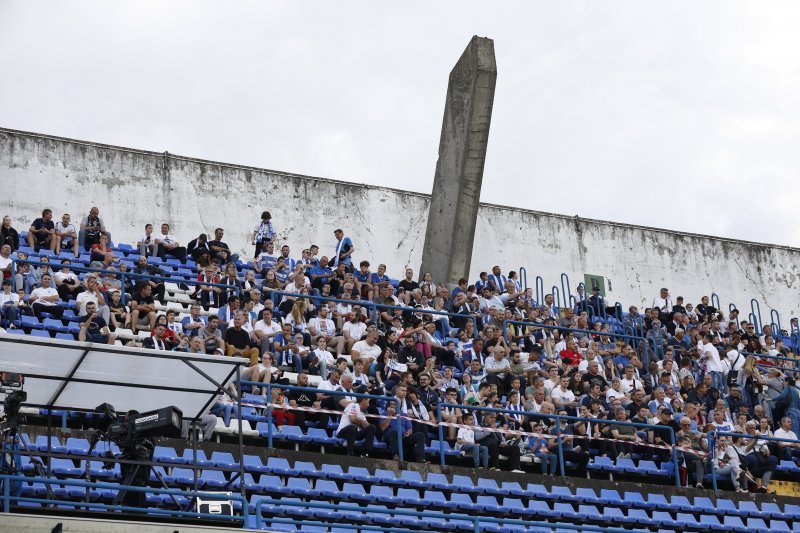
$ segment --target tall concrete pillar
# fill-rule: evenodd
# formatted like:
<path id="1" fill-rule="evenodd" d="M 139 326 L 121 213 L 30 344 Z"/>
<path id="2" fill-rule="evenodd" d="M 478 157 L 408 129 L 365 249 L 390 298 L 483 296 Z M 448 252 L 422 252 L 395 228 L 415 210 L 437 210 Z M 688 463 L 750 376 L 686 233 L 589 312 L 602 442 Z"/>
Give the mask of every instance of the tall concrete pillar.
<path id="1" fill-rule="evenodd" d="M 497 73 L 493 40 L 474 36 L 450 73 L 434 183 L 432 193 L 420 275 L 425 272 L 431 272 L 434 281 L 453 287 L 461 277 L 469 276 L 470 266 L 493 103 Z"/>

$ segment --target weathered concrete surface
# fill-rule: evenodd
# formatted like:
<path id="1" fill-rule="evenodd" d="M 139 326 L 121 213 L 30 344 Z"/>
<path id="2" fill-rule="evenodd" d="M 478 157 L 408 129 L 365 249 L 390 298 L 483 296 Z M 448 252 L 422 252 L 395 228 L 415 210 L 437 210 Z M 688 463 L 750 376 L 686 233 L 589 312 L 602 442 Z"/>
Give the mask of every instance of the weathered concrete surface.
<path id="1" fill-rule="evenodd" d="M 74 219 L 96 204 L 117 241 L 130 242 L 140 236 L 144 222 L 171 222 L 176 235 L 186 243 L 199 233 L 223 226 L 228 244 L 249 256 L 252 252 L 247 236 L 265 208 L 272 212 L 281 241 L 289 244 L 295 256 L 312 242 L 320 245 L 324 255 L 334 253 L 333 229 L 340 226 L 352 237 L 356 247 L 355 258 L 387 263 L 390 275 L 400 277 L 406 264 L 419 270 L 429 203 L 427 195 L 169 155 L 0 129 L 0 215 L 10 214 L 17 228 L 26 230 L 44 207 L 70 212 Z M 725 308 L 730 301 L 749 312 L 751 296 L 760 300 L 765 320 L 771 307 L 780 310 L 784 327 L 788 316 L 798 316 L 800 277 L 800 249 L 754 243 L 550 214 L 487 204 L 480 204 L 469 279 L 474 282 L 479 272 L 499 263 L 506 270 L 526 266 L 530 286 L 539 274 L 548 288 L 560 283 L 561 272 L 567 272 L 574 286 L 585 273 L 604 275 L 612 282 L 607 299 L 632 304 L 650 303 L 662 285 L 694 302 L 713 291 L 719 295 Z"/>
<path id="2" fill-rule="evenodd" d="M 424 244 L 421 271 L 432 273 L 434 279 L 447 283 L 451 287 L 457 284 L 459 278 L 469 274 L 491 118 L 497 73 L 493 40 L 474 36 L 450 73 L 437 163 Z"/>

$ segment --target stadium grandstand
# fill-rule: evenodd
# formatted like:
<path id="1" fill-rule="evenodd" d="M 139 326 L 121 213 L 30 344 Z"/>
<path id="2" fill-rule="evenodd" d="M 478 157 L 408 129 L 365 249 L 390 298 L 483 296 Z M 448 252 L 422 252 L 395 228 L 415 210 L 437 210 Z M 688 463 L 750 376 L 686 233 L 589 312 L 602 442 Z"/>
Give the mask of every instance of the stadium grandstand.
<path id="1" fill-rule="evenodd" d="M 360 246 L 340 228 L 330 227 L 330 244 L 308 243 L 297 256 L 278 237 L 279 222 L 266 210 L 249 233 L 248 254 L 233 254 L 222 227 L 193 239 L 172 233 L 169 225 L 144 219 L 136 222 L 146 230 L 135 242 L 116 242 L 98 207 L 75 219 L 44 208 L 28 227 L 13 227 L 11 215 L 2 219 L 0 357 L 6 408 L 2 499 L 5 512 L 48 516 L 193 523 L 281 531 L 800 531 L 800 506 L 796 501 L 800 467 L 800 391 L 796 381 L 800 338 L 796 318 L 783 330 L 778 312 L 765 321 L 756 306 L 745 316 L 712 293 L 693 303 L 680 297 L 681 287 L 652 287 L 652 302 L 644 308 L 605 301 L 602 288 L 561 278 L 561 292 L 545 292 L 541 278 L 528 287 L 524 269 L 491 263 L 475 280 L 461 279 L 455 288 L 397 263 L 404 250 L 376 265 L 360 258 Z"/>

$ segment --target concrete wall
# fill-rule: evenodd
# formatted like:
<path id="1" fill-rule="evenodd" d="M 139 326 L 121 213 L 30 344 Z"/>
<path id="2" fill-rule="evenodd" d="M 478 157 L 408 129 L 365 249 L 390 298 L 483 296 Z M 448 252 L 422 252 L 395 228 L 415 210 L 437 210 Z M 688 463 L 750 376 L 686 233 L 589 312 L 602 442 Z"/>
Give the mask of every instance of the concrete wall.
<path id="1" fill-rule="evenodd" d="M 0 129 L 0 214 L 11 214 L 18 229 L 26 229 L 45 206 L 53 209 L 57 216 L 66 210 L 75 218 L 97 205 L 116 241 L 131 242 L 139 236 L 145 222 L 169 222 L 184 244 L 201 232 L 224 226 L 230 247 L 252 254 L 247 236 L 265 208 L 271 212 L 282 242 L 289 243 L 295 256 L 312 242 L 320 245 L 323 255 L 334 253 L 333 229 L 341 226 L 356 244 L 355 258 L 387 263 L 390 275 L 401 277 L 403 266 L 420 267 L 430 196 L 404 191 L 349 183 L 60 138 Z M 754 243 L 550 214 L 481 203 L 469 280 L 498 263 L 506 270 L 526 266 L 530 286 L 537 274 L 543 276 L 546 288 L 558 283 L 562 272 L 569 274 L 573 288 L 586 272 L 605 276 L 611 283 L 608 300 L 640 305 L 650 302 L 662 285 L 696 303 L 702 295 L 716 292 L 725 306 L 732 301 L 748 313 L 752 296 L 759 299 L 764 320 L 772 307 L 780 311 L 784 328 L 788 328 L 788 316 L 798 316 L 798 289 L 800 285 L 800 249 Z"/>

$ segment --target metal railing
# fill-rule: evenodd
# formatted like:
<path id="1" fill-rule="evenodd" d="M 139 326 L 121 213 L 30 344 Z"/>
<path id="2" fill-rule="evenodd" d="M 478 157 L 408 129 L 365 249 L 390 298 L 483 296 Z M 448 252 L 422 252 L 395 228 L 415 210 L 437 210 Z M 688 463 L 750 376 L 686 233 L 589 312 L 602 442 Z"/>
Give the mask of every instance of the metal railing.
<path id="1" fill-rule="evenodd" d="M 239 381 L 239 385 L 246 385 L 262 387 L 266 387 L 266 393 L 267 403 L 266 407 L 267 429 L 267 435 L 268 447 L 273 448 L 273 430 L 271 393 L 273 388 L 278 388 L 282 390 L 290 390 L 329 395 L 345 397 L 366 398 L 395 403 L 397 407 L 396 412 L 401 413 L 400 404 L 397 398 L 388 396 L 374 395 L 343 391 L 330 391 L 312 387 L 302 387 L 272 383 L 265 383 L 249 381 Z M 397 426 L 398 442 L 402 442 L 402 431 L 399 423 Z M 398 456 L 400 461 L 403 461 L 403 447 L 399 446 Z M 286 408 L 291 410 L 291 406 Z M 327 428 L 323 428 L 327 433 Z"/>
<path id="2" fill-rule="evenodd" d="M 621 426 L 630 426 L 641 429 L 649 429 L 663 431 L 669 431 L 672 448 L 671 453 L 676 476 L 676 485 L 680 487 L 680 478 L 678 470 L 677 453 L 675 448 L 676 440 L 675 432 L 672 427 L 612 420 L 604 420 L 556 414 L 551 415 L 524 411 L 519 411 L 486 407 L 470 406 L 457 404 L 439 403 L 437 407 L 437 416 L 439 424 L 439 452 L 441 466 L 445 466 L 444 431 L 441 407 L 454 408 L 466 410 L 521 415 L 532 418 L 550 420 L 555 420 L 557 431 L 553 437 L 557 437 L 558 454 L 560 474 L 563 479 L 566 475 L 562 441 L 561 421 L 582 422 L 594 424 L 605 424 Z M 574 439 L 593 439 L 591 435 L 582 435 L 568 434 Z"/>
<path id="3" fill-rule="evenodd" d="M 716 462 L 714 461 L 717 438 L 721 436 L 737 438 L 742 438 L 750 440 L 763 440 L 773 442 L 784 442 L 796 444 L 800 443 L 800 440 L 795 440 L 783 438 L 758 435 L 751 435 L 732 432 L 716 431 L 710 431 L 707 436 L 708 447 L 711 460 L 712 485 L 715 494 L 719 494 L 716 471 L 717 469 Z"/>
<path id="4" fill-rule="evenodd" d="M 431 518 L 472 523 L 474 532 L 479 533 L 483 527 L 490 525 L 504 526 L 509 525 L 528 527 L 537 527 L 599 532 L 618 533 L 629 533 L 629 531 L 621 528 L 595 526 L 591 525 L 562 523 L 553 523 L 512 518 L 498 518 L 484 515 L 467 515 L 462 512 L 446 513 L 428 510 L 422 511 L 417 511 L 409 509 L 386 509 L 367 504 L 365 507 L 343 503 L 329 503 L 305 501 L 295 502 L 267 497 L 257 496 L 255 500 L 254 512 L 256 516 L 256 527 L 262 530 L 265 526 L 263 511 L 265 505 L 278 506 L 284 509 L 288 506 L 292 506 L 302 508 L 321 509 L 361 514 L 365 512 L 369 513 L 386 514 L 388 519 L 398 515 L 422 519 Z M 335 524 L 337 528 L 374 531 L 403 533 L 420 530 L 415 530 L 390 526 L 385 527 L 355 524 L 345 522 Z M 311 526 L 327 527 L 332 525 L 326 522 L 303 519 L 281 518 L 272 517 L 268 520 L 273 523 L 280 523 Z"/>
<path id="5" fill-rule="evenodd" d="M 210 519 L 242 522 L 246 527 L 249 517 L 249 509 L 247 499 L 241 495 L 232 493 L 221 494 L 217 493 L 200 491 L 123 485 L 114 483 L 88 481 L 77 479 L 62 479 L 42 477 L 34 477 L 12 474 L 1 474 L 0 477 L 3 481 L 3 511 L 8 514 L 12 502 L 21 502 L 45 504 L 65 505 L 78 508 L 110 510 L 132 512 L 150 515 L 155 515 Z M 88 490 L 92 488 L 114 490 L 124 490 L 128 492 L 151 493 L 186 497 L 193 499 L 198 497 L 213 500 L 233 500 L 241 503 L 241 516 L 235 515 L 223 515 L 148 507 L 142 508 L 122 505 L 106 504 L 96 502 L 53 499 L 11 495 L 11 482 L 37 482 L 48 486 L 53 485 L 82 487 Z"/>

